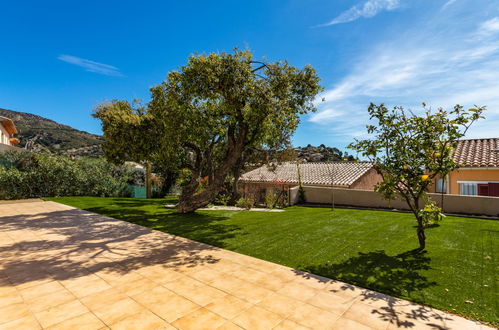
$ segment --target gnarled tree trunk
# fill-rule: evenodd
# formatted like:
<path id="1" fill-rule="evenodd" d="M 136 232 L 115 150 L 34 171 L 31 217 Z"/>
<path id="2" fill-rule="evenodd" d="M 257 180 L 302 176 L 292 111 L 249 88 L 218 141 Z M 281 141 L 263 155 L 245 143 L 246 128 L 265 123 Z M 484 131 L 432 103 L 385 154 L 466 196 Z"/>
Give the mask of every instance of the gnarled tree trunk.
<path id="1" fill-rule="evenodd" d="M 195 192 L 199 184 L 198 180 L 199 176 L 194 175 L 190 183 L 183 189 L 177 209 L 178 213 L 188 213 L 193 212 L 197 209 L 206 206 L 215 199 L 222 188 L 227 177 L 237 163 L 242 157 L 246 140 L 247 130 L 246 126 L 239 127 L 239 134 L 234 136 L 235 129 L 229 129 L 229 135 L 227 152 L 223 160 L 215 169 L 213 173 L 213 178 L 209 180 L 205 190 L 199 193 L 195 194 Z M 196 173 L 200 173 L 199 169 L 193 172 Z"/>

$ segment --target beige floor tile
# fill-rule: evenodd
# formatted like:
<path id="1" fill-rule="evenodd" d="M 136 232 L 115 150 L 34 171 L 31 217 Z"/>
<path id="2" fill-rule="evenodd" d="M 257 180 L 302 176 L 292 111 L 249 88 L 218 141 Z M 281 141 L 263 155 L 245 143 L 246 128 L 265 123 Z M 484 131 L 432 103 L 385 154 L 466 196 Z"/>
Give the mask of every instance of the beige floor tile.
<path id="1" fill-rule="evenodd" d="M 310 328 L 303 326 L 295 322 L 288 320 L 284 320 L 276 326 L 273 330 L 305 330 L 310 329 Z M 350 328 L 345 328 L 345 330 L 346 330 Z M 354 330 L 355 329 L 351 328 L 349 329 Z"/>
<path id="2" fill-rule="evenodd" d="M 144 269 L 140 269 L 136 271 L 143 276 L 160 284 L 165 284 L 172 281 L 185 277 L 186 276 L 182 274 L 169 269 L 162 266 L 157 266 Z"/>
<path id="3" fill-rule="evenodd" d="M 273 291 L 277 291 L 283 288 L 289 281 L 286 280 L 274 275 L 270 274 L 266 274 L 266 276 L 259 279 L 254 282 L 254 283 L 259 285 L 265 288 Z"/>
<path id="4" fill-rule="evenodd" d="M 339 317 L 339 315 L 329 312 L 323 310 L 314 306 L 306 304 L 303 304 L 296 308 L 294 312 L 288 317 L 288 319 L 297 323 L 304 326 L 314 329 L 332 329 L 334 324 Z"/>
<path id="5" fill-rule="evenodd" d="M 353 285 L 337 281 L 333 281 L 333 282 L 329 284 L 325 291 L 336 294 L 337 295 L 343 297 L 347 299 L 357 298 L 363 294 L 366 290 Z"/>
<path id="6" fill-rule="evenodd" d="M 260 307 L 277 314 L 281 316 L 286 317 L 292 313 L 293 313 L 295 309 L 304 303 L 295 299 L 288 297 L 276 293 L 272 293 L 274 294 L 268 296 L 256 305 Z"/>
<path id="7" fill-rule="evenodd" d="M 15 286 L 8 284 L 8 285 L 0 287 L 0 296 L 8 295 L 10 294 L 19 292 L 19 291 Z"/>
<path id="8" fill-rule="evenodd" d="M 178 294 L 183 295 L 196 288 L 208 287 L 207 286 L 207 285 L 199 281 L 189 277 L 185 276 L 182 277 L 177 279 L 173 281 L 163 284 L 163 287 L 164 286 L 170 290 Z"/>
<path id="9" fill-rule="evenodd" d="M 127 283 L 136 281 L 145 277 L 135 272 L 127 272 L 119 268 L 113 269 L 113 267 L 109 267 L 93 273 L 97 276 L 104 280 L 111 285 L 115 286 Z"/>
<path id="10" fill-rule="evenodd" d="M 224 277 L 224 274 L 218 271 L 205 267 L 189 275 L 193 278 L 206 284 L 211 284 L 213 281 Z"/>
<path id="11" fill-rule="evenodd" d="M 200 308 L 200 306 L 183 297 L 180 296 L 163 287 L 157 287 L 132 297 L 138 302 L 146 308 L 170 323 Z"/>
<path id="12" fill-rule="evenodd" d="M 92 313 L 88 312 L 67 320 L 63 321 L 52 326 L 47 329 L 54 330 L 72 330 L 76 329 L 81 330 L 87 330 L 100 329 L 106 325 L 100 320 Z"/>
<path id="13" fill-rule="evenodd" d="M 332 329 L 339 330 L 349 329 L 362 330 L 368 330 L 373 329 L 368 326 L 362 324 L 358 322 L 342 317 L 341 317 L 332 325 Z M 409 327 L 410 330 L 414 329 L 411 327 Z"/>
<path id="14" fill-rule="evenodd" d="M 19 290 L 24 300 L 28 301 L 43 296 L 60 291 L 64 291 L 65 289 L 59 282 L 55 281 L 50 282 L 34 286 L 25 289 Z"/>
<path id="15" fill-rule="evenodd" d="M 18 290 L 22 290 L 28 288 L 51 282 L 54 280 L 50 275 L 43 273 L 38 275 L 35 270 L 35 274 L 29 272 L 25 275 L 21 274 L 15 274 L 10 276 L 11 282 L 15 285 Z"/>
<path id="16" fill-rule="evenodd" d="M 201 306 L 206 306 L 206 305 L 215 301 L 227 295 L 227 293 L 209 286 L 205 286 L 200 287 L 196 287 L 191 290 L 185 291 L 180 295 Z"/>
<path id="17" fill-rule="evenodd" d="M 227 295 L 205 306 L 205 308 L 227 319 L 231 319 L 243 311 L 251 307 L 253 305 L 246 301 L 235 297 L 231 295 Z"/>
<path id="18" fill-rule="evenodd" d="M 308 300 L 307 299 L 307 303 L 328 311 L 333 312 L 339 315 L 343 314 L 356 300 L 352 298 L 348 299 L 328 292 L 320 292 Z"/>
<path id="19" fill-rule="evenodd" d="M 7 323 L 1 324 L 0 325 L 0 329 L 3 330 L 20 330 L 24 329 L 28 330 L 37 329 L 41 329 L 41 327 L 37 320 L 36 320 L 34 316 L 30 315 L 28 315 L 24 317 Z"/>
<path id="20" fill-rule="evenodd" d="M 149 311 L 144 311 L 137 314 L 129 316 L 109 326 L 111 329 L 122 330 L 132 329 L 151 330 L 170 328 L 173 328 L 165 321 Z"/>
<path id="21" fill-rule="evenodd" d="M 331 285 L 332 281 L 332 280 L 321 276 L 309 274 L 304 272 L 303 273 L 302 277 L 293 280 L 293 282 L 303 284 L 308 286 L 312 288 L 322 290 L 327 288 Z"/>
<path id="22" fill-rule="evenodd" d="M 76 300 L 75 296 L 66 290 L 62 290 L 49 294 L 30 300 L 26 302 L 32 312 L 40 312 L 44 310 L 52 308 L 62 304 L 71 302 Z"/>
<path id="23" fill-rule="evenodd" d="M 297 283 L 293 283 L 289 283 L 281 289 L 277 291 L 277 293 L 283 295 L 302 301 L 306 301 L 319 293 L 319 290 L 311 288 L 305 285 Z"/>
<path id="24" fill-rule="evenodd" d="M 210 285 L 220 290 L 230 293 L 237 291 L 240 287 L 248 283 L 240 279 L 230 276 L 225 276 L 214 280 Z"/>
<path id="25" fill-rule="evenodd" d="M 91 310 L 95 310 L 100 309 L 118 302 L 128 297 L 127 296 L 115 288 L 104 290 L 97 293 L 91 294 L 79 300 Z"/>
<path id="26" fill-rule="evenodd" d="M 186 315 L 172 323 L 173 326 L 179 329 L 195 329 L 200 330 L 204 329 L 208 330 L 215 329 L 219 327 L 227 321 L 218 315 L 204 308 L 201 308 Z"/>
<path id="27" fill-rule="evenodd" d="M 386 329 L 390 323 L 386 319 L 382 314 L 376 312 L 376 308 L 359 302 L 355 302 L 342 316 L 345 318 L 353 320 L 375 329 Z"/>
<path id="28" fill-rule="evenodd" d="M 61 322 L 72 318 L 90 311 L 80 302 L 76 300 L 71 302 L 63 304 L 57 306 L 34 314 L 37 319 L 44 328 L 54 325 Z"/>
<path id="29" fill-rule="evenodd" d="M 159 285 L 155 282 L 146 278 L 140 278 L 140 279 L 121 284 L 116 286 L 116 289 L 130 296 L 136 295 L 143 292 L 151 289 Z"/>
<path id="30" fill-rule="evenodd" d="M 68 290 L 72 292 L 76 297 L 80 298 L 106 290 L 112 288 L 109 284 L 103 280 L 99 278 L 93 280 L 87 281 L 79 285 L 72 285 L 68 287 Z"/>
<path id="31" fill-rule="evenodd" d="M 251 303 L 255 304 L 261 301 L 274 292 L 258 285 L 247 282 L 232 292 L 233 295 L 242 299 L 246 300 Z"/>
<path id="32" fill-rule="evenodd" d="M 16 304 L 11 304 L 6 306 L 0 307 L 0 324 L 2 324 L 16 320 L 25 317 L 29 315 L 29 310 L 27 305 L 23 303 L 14 303 Z"/>
<path id="33" fill-rule="evenodd" d="M 83 270 L 74 275 L 72 275 L 61 280 L 59 280 L 60 283 L 67 288 L 79 287 L 83 285 L 88 282 L 94 281 L 100 279 L 97 275 L 91 273 L 86 270 Z M 60 270 L 63 272 L 67 272 L 67 270 Z"/>
<path id="34" fill-rule="evenodd" d="M 2 294 L 0 294 L 0 308 L 4 306 L 7 306 L 12 304 L 21 303 L 23 302 L 23 298 L 17 290 L 14 289 L 8 293 Z"/>
<path id="35" fill-rule="evenodd" d="M 246 310 L 241 313 L 232 320 L 232 322 L 241 327 L 247 329 L 271 329 L 280 323 L 284 318 L 276 314 L 256 306 L 254 306 Z"/>
<path id="36" fill-rule="evenodd" d="M 242 330 L 244 329 L 235 324 L 229 321 L 227 321 L 221 325 L 221 326 L 215 329 L 219 330 Z"/>
<path id="37" fill-rule="evenodd" d="M 136 314 L 145 310 L 143 306 L 142 306 L 131 298 L 125 298 L 123 299 L 96 310 L 92 310 L 93 313 L 108 326 L 128 317 L 132 315 Z"/>

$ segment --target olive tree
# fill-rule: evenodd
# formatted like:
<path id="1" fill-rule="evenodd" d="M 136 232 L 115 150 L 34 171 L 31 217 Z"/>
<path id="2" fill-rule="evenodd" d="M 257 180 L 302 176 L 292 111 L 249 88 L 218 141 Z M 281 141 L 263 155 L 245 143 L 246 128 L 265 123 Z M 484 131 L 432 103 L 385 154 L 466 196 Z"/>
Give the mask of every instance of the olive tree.
<path id="1" fill-rule="evenodd" d="M 289 147 L 291 137 L 299 122 L 299 115 L 315 110 L 313 100 L 321 89 L 316 71 L 308 65 L 301 69 L 291 66 L 285 61 L 270 62 L 253 60 L 251 51 L 236 50 L 232 53 L 215 53 L 190 56 L 186 65 L 170 72 L 164 82 L 151 88 L 151 100 L 146 105 L 134 104 L 124 101 L 113 101 L 99 106 L 93 115 L 101 120 L 105 139 L 103 148 L 108 157 L 116 161 L 129 159 L 154 162 L 159 159 L 169 164 L 172 169 L 185 168 L 189 169 L 191 176 L 189 181 L 183 188 L 177 210 L 182 213 L 191 212 L 212 202 L 222 188 L 227 177 L 236 171 L 244 160 L 245 154 L 253 150 L 282 150 Z M 206 177 L 208 181 L 200 186 L 200 179 Z"/>
<path id="2" fill-rule="evenodd" d="M 460 166 L 453 160 L 453 150 L 458 140 L 462 138 L 473 123 L 482 117 L 484 107 L 465 109 L 458 104 L 450 111 L 445 111 L 442 107 L 433 112 L 423 104 L 424 111 L 423 115 L 417 115 L 410 111 L 406 111 L 403 107 L 395 107 L 390 110 L 384 105 L 376 105 L 371 103 L 368 109 L 371 120 L 378 123 L 367 125 L 367 132 L 373 138 L 361 140 L 357 140 L 348 147 L 357 151 L 374 163 L 374 167 L 382 177 L 382 182 L 376 186 L 376 190 L 382 194 L 386 199 L 392 199 L 398 195 L 404 199 L 417 220 L 417 233 L 420 249 L 425 249 L 425 228 L 432 216 L 436 217 L 440 216 L 440 211 L 433 202 L 429 201 L 427 193 L 428 187 L 436 177 L 444 177 L 451 171 L 456 169 Z M 425 202 L 425 207 L 421 208 L 421 202 Z"/>

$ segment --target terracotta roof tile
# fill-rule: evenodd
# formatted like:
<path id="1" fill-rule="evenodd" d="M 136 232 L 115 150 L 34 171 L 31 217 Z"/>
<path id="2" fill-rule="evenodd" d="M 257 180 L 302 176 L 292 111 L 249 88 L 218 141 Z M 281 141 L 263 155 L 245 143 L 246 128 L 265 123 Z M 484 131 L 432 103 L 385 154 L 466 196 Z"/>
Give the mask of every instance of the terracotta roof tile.
<path id="1" fill-rule="evenodd" d="M 454 155 L 454 159 L 461 167 L 499 167 L 499 142 L 499 138 L 490 138 L 488 139 L 477 139 L 463 140 L 459 141 L 456 147 Z M 495 152 L 492 150 L 498 150 Z"/>
<path id="2" fill-rule="evenodd" d="M 297 169 L 300 169 L 301 180 L 303 185 L 349 186 L 353 183 L 374 166 L 369 162 L 341 162 L 319 163 L 305 163 L 297 165 L 295 162 L 286 162 L 276 166 L 274 171 L 266 165 L 246 173 L 241 176 L 241 182 L 270 182 L 279 181 L 292 184 L 298 184 L 298 174 Z"/>

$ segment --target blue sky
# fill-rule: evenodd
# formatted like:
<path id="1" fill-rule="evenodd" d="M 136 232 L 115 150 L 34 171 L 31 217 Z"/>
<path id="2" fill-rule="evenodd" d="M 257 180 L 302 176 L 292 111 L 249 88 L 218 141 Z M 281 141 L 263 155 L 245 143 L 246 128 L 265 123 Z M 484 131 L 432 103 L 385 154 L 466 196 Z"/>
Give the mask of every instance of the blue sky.
<path id="1" fill-rule="evenodd" d="M 319 112 L 304 116 L 293 140 L 295 145 L 324 144 L 342 148 L 356 137 L 363 137 L 367 120 L 366 109 L 369 102 L 402 105 L 416 110 L 423 101 L 434 107 L 449 107 L 457 103 L 469 106 L 476 104 L 488 106 L 487 119 L 471 130 L 469 137 L 499 137 L 499 1 L 481 0 L 299 0 L 209 1 L 175 1 L 159 0 L 137 1 L 19 1 L 0 2 L 0 107 L 38 114 L 89 132 L 100 133 L 100 123 L 90 116 L 93 108 L 105 100 L 138 98 L 148 101 L 148 88 L 161 82 L 169 71 L 185 63 L 187 56 L 195 52 L 231 51 L 234 47 L 250 48 L 257 58 L 265 57 L 269 60 L 287 59 L 296 67 L 312 63 L 323 80 L 325 102 L 318 103 Z"/>

